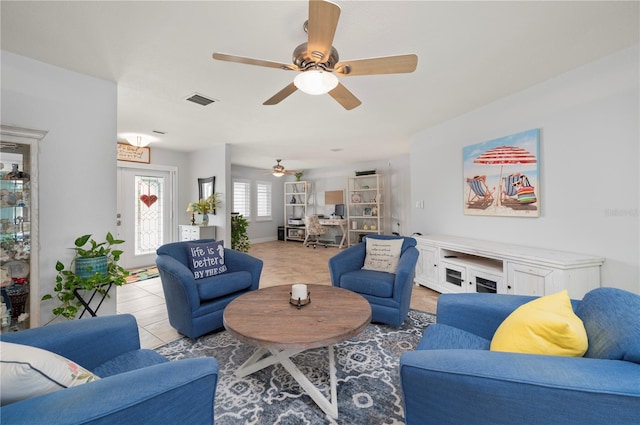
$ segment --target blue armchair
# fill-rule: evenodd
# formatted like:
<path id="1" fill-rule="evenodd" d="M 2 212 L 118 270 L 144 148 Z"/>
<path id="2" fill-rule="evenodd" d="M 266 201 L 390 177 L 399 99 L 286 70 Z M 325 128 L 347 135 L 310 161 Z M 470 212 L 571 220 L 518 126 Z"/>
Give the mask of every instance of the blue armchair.
<path id="1" fill-rule="evenodd" d="M 218 365 L 214 358 L 187 359 L 171 362 L 154 351 L 140 348 L 138 329 L 135 318 L 130 315 L 115 315 L 78 320 L 0 335 L 2 341 L 38 347 L 58 354 L 79 364 L 102 378 L 98 380 L 9 404 L 0 408 L 0 422 L 4 424 L 147 424 L 170 423 L 213 424 L 214 400 L 218 376 Z"/>
<path id="2" fill-rule="evenodd" d="M 365 298 L 370 303 L 372 310 L 372 322 L 376 322 L 399 326 L 404 322 L 409 310 L 416 265 L 419 251 L 415 248 L 416 242 L 415 238 L 386 235 L 368 235 L 363 239 L 403 239 L 399 263 L 395 274 L 369 270 L 362 270 L 366 254 L 366 242 L 354 245 L 338 253 L 329 260 L 329 266 L 332 285 L 357 292 Z"/>
<path id="3" fill-rule="evenodd" d="M 427 328 L 416 350 L 401 355 L 400 370 L 407 425 L 486 424 L 498 425 L 505 424 L 596 424 L 637 425 L 640 421 L 640 296 L 620 289 L 600 288 L 588 292 L 581 301 L 572 300 L 573 309 L 585 326 L 590 347 L 582 358 L 489 351 L 490 342 L 497 328 L 512 311 L 536 297 L 489 294 L 442 294 L 438 300 L 437 323 Z"/>
<path id="4" fill-rule="evenodd" d="M 227 272 L 218 275 L 196 280 L 188 264 L 188 255 L 185 242 L 177 242 L 164 245 L 158 248 L 156 262 L 163 287 L 170 324 L 179 332 L 191 338 L 196 338 L 207 333 L 223 327 L 223 310 L 235 298 L 249 291 L 258 289 L 260 277 L 263 265 L 263 261 L 242 252 L 226 248 L 224 250 L 224 260 L 227 267 Z M 215 242 L 211 238 L 196 242 Z"/>

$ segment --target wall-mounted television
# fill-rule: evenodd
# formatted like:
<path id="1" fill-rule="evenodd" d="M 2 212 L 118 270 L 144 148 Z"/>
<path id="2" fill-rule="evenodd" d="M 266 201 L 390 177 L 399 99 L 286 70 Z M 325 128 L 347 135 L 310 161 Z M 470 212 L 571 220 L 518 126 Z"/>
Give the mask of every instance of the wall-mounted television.
<path id="1" fill-rule="evenodd" d="M 345 205 L 343 204 L 336 204 L 335 207 L 334 216 L 341 217 L 339 218 L 344 218 L 345 214 Z"/>

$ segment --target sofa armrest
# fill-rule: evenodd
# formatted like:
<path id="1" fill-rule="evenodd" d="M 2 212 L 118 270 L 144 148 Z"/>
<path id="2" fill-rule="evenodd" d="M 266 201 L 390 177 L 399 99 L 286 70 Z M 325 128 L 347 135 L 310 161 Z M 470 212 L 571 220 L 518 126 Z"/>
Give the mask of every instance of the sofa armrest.
<path id="1" fill-rule="evenodd" d="M 243 252 L 231 249 L 225 248 L 225 265 L 227 265 L 228 271 L 234 272 L 239 271 L 249 271 L 252 277 L 252 284 L 250 290 L 258 290 L 260 277 L 263 266 L 263 261 L 257 258 Z"/>
<path id="2" fill-rule="evenodd" d="M 468 294 L 443 294 L 439 296 L 437 306 L 437 322 L 467 331 L 486 339 L 491 340 L 496 330 L 508 315 L 521 305 L 538 297 L 531 296 L 523 296 L 500 294 L 470 293 Z"/>
<path id="3" fill-rule="evenodd" d="M 0 413 L 3 423 L 20 424 L 155 424 L 167 423 L 202 424 L 213 424 L 213 419 L 215 391 L 218 377 L 218 368 L 216 360 L 212 358 L 196 358 L 164 363 L 113 376 L 75 387 L 69 388 L 2 407 Z"/>
<path id="4" fill-rule="evenodd" d="M 77 363 L 90 370 L 117 356 L 140 348 L 140 341 L 136 319 L 131 315 L 125 314 L 83 319 L 54 324 L 13 333 L 4 334 L 0 337 L 4 341 L 38 347 L 56 353 Z"/>
<path id="5" fill-rule="evenodd" d="M 400 365 L 401 384 L 404 394 L 406 425 L 453 424 L 576 424 L 636 424 L 640 415 L 640 365 L 630 362 L 609 360 L 507 353 L 478 350 L 426 350 L 406 353 L 401 356 Z"/>
<path id="6" fill-rule="evenodd" d="M 334 286 L 339 286 L 341 276 L 347 272 L 361 269 L 364 263 L 366 252 L 364 243 L 359 243 L 339 252 L 328 260 L 332 284 Z"/>

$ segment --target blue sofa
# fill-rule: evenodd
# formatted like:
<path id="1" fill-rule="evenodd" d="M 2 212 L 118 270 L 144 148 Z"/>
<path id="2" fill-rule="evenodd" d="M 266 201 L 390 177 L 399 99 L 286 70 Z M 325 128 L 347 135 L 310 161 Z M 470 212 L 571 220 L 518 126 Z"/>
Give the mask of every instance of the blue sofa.
<path id="1" fill-rule="evenodd" d="M 135 318 L 130 315 L 114 315 L 72 321 L 1 335 L 1 341 L 38 347 L 58 354 L 77 363 L 97 375 L 102 379 L 9 404 L 0 408 L 0 424 L 171 424 L 175 423 L 194 424 L 213 424 L 214 400 L 218 376 L 218 365 L 214 358 L 188 359 L 170 362 L 153 350 L 140 349 L 138 329 Z"/>
<path id="2" fill-rule="evenodd" d="M 383 323 L 395 326 L 399 326 L 404 322 L 409 310 L 416 264 L 418 259 L 418 251 L 415 247 L 417 242 L 414 238 L 388 235 L 368 235 L 363 239 L 403 239 L 400 258 L 395 275 L 385 272 L 366 270 L 362 270 L 366 255 L 366 246 L 364 242 L 352 246 L 338 253 L 329 260 L 329 266 L 332 285 L 353 291 L 360 294 L 370 303 L 372 310 L 372 322 Z"/>
<path id="3" fill-rule="evenodd" d="M 498 425 L 555 424 L 597 424 L 636 425 L 640 423 L 640 296 L 620 289 L 598 288 L 586 294 L 582 301 L 572 300 L 574 311 L 584 324 L 589 342 L 589 348 L 583 357 L 566 357 L 489 351 L 490 341 L 497 328 L 512 311 L 536 297 L 488 294 L 443 294 L 438 298 L 437 323 L 428 327 L 416 350 L 401 355 L 400 370 L 407 425 L 486 424 Z"/>
<path id="4" fill-rule="evenodd" d="M 177 242 L 164 245 L 158 248 L 156 262 L 163 287 L 170 324 L 179 332 L 191 338 L 195 338 L 223 327 L 223 316 L 224 308 L 235 298 L 249 291 L 257 290 L 263 266 L 263 261 L 242 252 L 226 248 L 224 250 L 224 260 L 228 270 L 223 274 L 196 280 L 188 264 L 188 257 L 185 242 Z M 204 239 L 193 242 L 203 243 L 215 241 L 212 239 Z"/>

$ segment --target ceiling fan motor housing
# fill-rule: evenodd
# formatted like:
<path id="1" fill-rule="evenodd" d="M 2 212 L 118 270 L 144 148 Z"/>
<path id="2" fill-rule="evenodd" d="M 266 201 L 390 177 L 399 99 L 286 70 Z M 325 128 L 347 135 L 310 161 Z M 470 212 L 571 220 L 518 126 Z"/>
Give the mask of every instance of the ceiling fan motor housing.
<path id="1" fill-rule="evenodd" d="M 308 52 L 308 43 L 305 42 L 296 47 L 293 53 L 292 58 L 293 63 L 303 71 L 310 69 L 322 69 L 326 71 L 332 72 L 335 66 L 339 61 L 339 55 L 336 49 L 332 45 L 331 52 L 328 58 L 323 57 L 324 55 L 320 52 Z"/>

